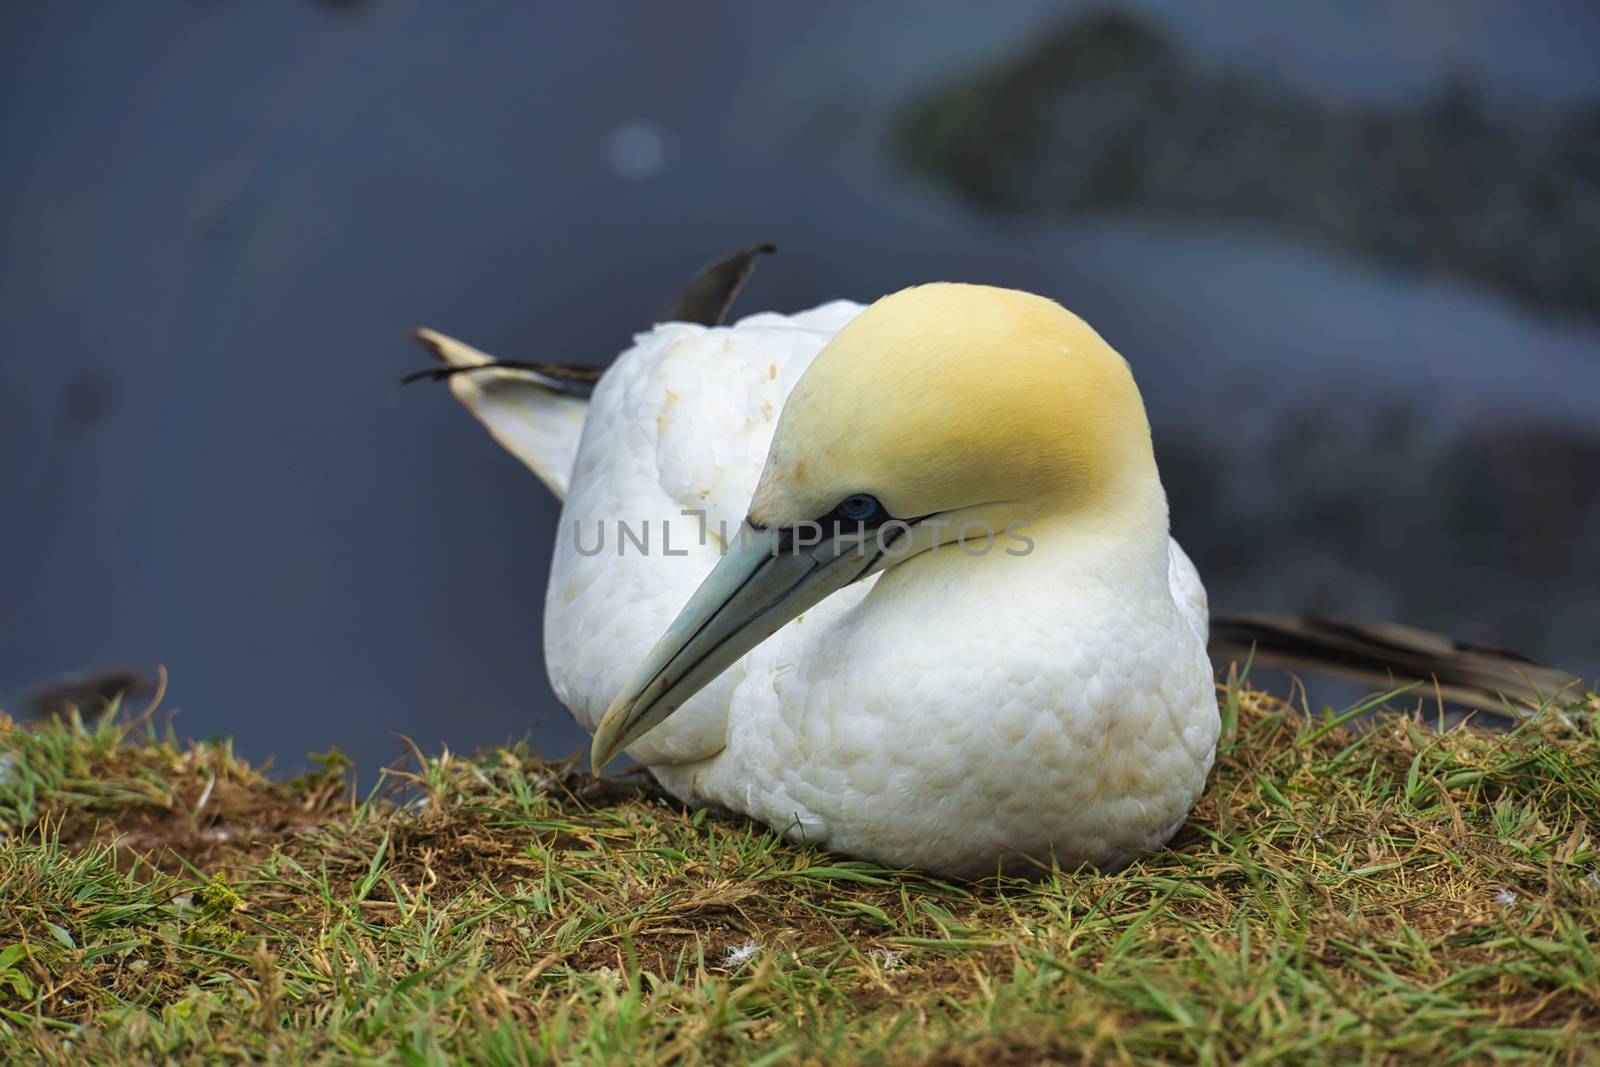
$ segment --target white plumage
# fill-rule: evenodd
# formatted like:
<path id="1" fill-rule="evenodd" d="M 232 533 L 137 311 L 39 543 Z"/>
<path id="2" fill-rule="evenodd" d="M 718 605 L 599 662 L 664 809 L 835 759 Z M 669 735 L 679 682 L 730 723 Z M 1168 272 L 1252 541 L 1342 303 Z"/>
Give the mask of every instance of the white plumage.
<path id="1" fill-rule="evenodd" d="M 1193 565 L 1167 534 L 1163 496 L 1127 524 L 1047 517 L 1029 530 L 1033 551 L 1012 558 L 994 548 L 980 562 L 950 544 L 842 587 L 745 654 L 626 749 L 681 800 L 742 811 L 793 838 L 842 852 L 965 878 L 1050 863 L 1118 865 L 1173 834 L 1203 787 L 1218 733 L 1203 587 Z M 668 322 L 638 336 L 595 387 L 577 445 L 576 400 L 516 381 L 516 372 L 489 370 L 454 377 L 454 390 L 501 441 L 565 496 L 544 613 L 545 654 L 555 692 L 582 725 L 594 731 L 713 567 L 751 508 L 759 480 L 782 481 L 769 452 L 785 403 L 819 352 L 863 307 L 842 300 L 791 316 L 761 313 L 722 328 Z M 437 334 L 428 337 L 445 361 L 461 366 L 488 358 Z M 485 403 L 488 376 L 498 376 L 506 397 Z"/>

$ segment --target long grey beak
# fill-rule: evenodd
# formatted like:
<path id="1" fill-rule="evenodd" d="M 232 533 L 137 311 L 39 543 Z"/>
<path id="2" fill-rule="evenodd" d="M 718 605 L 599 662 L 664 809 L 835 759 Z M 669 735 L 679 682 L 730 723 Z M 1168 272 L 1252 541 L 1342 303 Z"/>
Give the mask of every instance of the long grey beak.
<path id="1" fill-rule="evenodd" d="M 836 537 L 826 532 L 819 543 L 798 547 L 796 530 L 756 529 L 746 522 L 724 555 L 649 654 L 621 694 L 613 701 L 596 730 L 591 751 L 592 766 L 595 773 L 629 745 L 670 716 L 691 697 L 790 620 L 870 571 L 882 555 L 875 532 L 847 528 Z"/>

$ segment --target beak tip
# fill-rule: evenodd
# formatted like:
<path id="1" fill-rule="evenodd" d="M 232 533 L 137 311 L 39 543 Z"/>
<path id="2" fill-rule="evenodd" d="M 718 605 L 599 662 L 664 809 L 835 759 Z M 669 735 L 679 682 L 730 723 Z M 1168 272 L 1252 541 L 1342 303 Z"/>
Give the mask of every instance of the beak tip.
<path id="1" fill-rule="evenodd" d="M 618 706 L 614 704 L 602 718 L 595 731 L 590 750 L 591 773 L 598 777 L 606 764 L 610 762 L 618 753 L 621 732 L 618 727 Z"/>

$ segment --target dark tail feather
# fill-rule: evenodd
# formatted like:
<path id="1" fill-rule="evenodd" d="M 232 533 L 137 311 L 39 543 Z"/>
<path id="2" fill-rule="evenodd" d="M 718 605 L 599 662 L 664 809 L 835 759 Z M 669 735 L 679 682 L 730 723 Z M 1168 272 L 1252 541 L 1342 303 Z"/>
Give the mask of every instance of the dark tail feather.
<path id="1" fill-rule="evenodd" d="M 606 369 L 583 364 L 537 363 L 492 359 L 485 363 L 448 365 L 426 368 L 408 373 L 400 381 L 401 386 L 420 381 L 444 381 L 456 375 L 495 370 L 522 372 L 531 381 L 555 393 L 582 398 L 588 398 Z M 415 330 L 412 336 L 444 361 L 439 344 L 423 330 Z"/>
<path id="2" fill-rule="evenodd" d="M 721 325 L 735 299 L 752 272 L 756 255 L 776 253 L 776 247 L 771 244 L 761 244 L 737 252 L 705 267 L 697 274 L 664 305 L 656 317 L 656 322 L 687 322 L 710 326 Z"/>
<path id="3" fill-rule="evenodd" d="M 1333 674 L 1378 687 L 1388 687 L 1397 682 L 1420 682 L 1432 689 L 1435 684 L 1446 701 L 1484 710 L 1504 712 L 1509 704 L 1535 710 L 1554 698 L 1576 699 L 1582 695 L 1582 680 L 1564 671 L 1541 665 L 1516 652 L 1474 645 L 1394 623 L 1363 623 L 1311 615 L 1251 614 L 1214 617 L 1211 622 L 1210 652 L 1215 661 L 1243 660 L 1253 655 L 1253 663 L 1269 667 Z"/>
<path id="4" fill-rule="evenodd" d="M 734 253 L 702 269 L 661 309 L 655 320 L 697 323 L 708 326 L 720 325 L 752 272 L 756 255 L 776 253 L 774 244 L 761 244 Z M 440 348 L 440 336 L 428 330 L 416 330 L 412 335 L 436 355 L 444 365 L 411 372 L 401 379 L 401 385 L 423 380 L 443 381 L 460 374 L 471 374 L 488 370 L 517 371 L 552 392 L 582 398 L 589 397 L 606 367 L 574 363 L 528 362 L 487 358 L 469 363 L 454 362 Z"/>

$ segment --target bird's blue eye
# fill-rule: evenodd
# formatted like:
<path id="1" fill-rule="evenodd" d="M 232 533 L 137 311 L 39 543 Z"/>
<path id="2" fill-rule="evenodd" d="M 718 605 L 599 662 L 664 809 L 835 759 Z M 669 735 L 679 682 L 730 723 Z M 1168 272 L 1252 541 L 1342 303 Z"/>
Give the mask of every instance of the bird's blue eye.
<path id="1" fill-rule="evenodd" d="M 841 519 L 853 522 L 871 521 L 882 513 L 882 505 L 874 496 L 867 494 L 855 494 L 844 499 L 836 508 L 836 512 Z"/>

